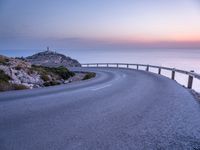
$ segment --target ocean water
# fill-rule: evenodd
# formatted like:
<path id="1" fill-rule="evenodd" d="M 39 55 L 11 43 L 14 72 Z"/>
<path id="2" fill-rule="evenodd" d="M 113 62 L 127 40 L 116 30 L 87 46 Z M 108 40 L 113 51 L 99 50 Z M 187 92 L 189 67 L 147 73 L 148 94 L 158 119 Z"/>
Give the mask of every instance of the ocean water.
<path id="1" fill-rule="evenodd" d="M 92 63 L 99 62 L 97 63 L 104 62 L 112 63 L 114 62 L 129 63 L 148 64 L 162 66 L 175 68 L 190 71 L 192 70 L 200 74 L 200 49 L 158 49 L 154 50 L 150 49 L 139 49 L 137 50 L 113 50 L 91 51 L 86 51 L 74 52 L 76 53 L 71 52 L 71 55 L 74 55 L 75 59 L 77 57 L 81 63 Z M 188 78 L 188 76 L 177 72 L 175 77 L 176 81 L 182 85 L 187 86 Z M 194 79 L 193 85 L 193 89 L 194 89 L 199 92 L 200 92 L 200 81 L 196 79 Z M 171 77 L 171 71 L 168 71 L 162 70 L 162 74 L 168 77 Z M 151 69 L 149 70 L 156 73 L 159 71 L 156 69 Z M 146 69 L 141 67 L 142 70 Z"/>
<path id="2" fill-rule="evenodd" d="M 184 70 L 189 71 L 194 70 L 195 72 L 200 74 L 200 49 L 140 49 L 126 50 L 122 49 L 114 50 L 105 49 L 101 50 L 70 50 L 61 49 L 56 51 L 62 53 L 66 55 L 76 59 L 82 63 L 118 63 L 129 63 L 148 64 L 162 66 L 175 68 Z M 11 56 L 27 56 L 40 51 L 41 50 L 3 50 L 5 51 L 0 50 L 0 54 Z M 188 76 L 178 73 L 176 73 L 176 75 L 175 79 L 182 85 L 187 85 Z M 195 79 L 194 80 L 193 88 L 197 91 L 200 92 L 200 81 Z M 171 72 L 169 71 L 162 71 L 162 74 L 168 77 L 171 77 Z M 150 71 L 157 73 L 157 69 L 150 69 Z M 142 68 L 140 69 L 144 69 L 146 68 Z"/>

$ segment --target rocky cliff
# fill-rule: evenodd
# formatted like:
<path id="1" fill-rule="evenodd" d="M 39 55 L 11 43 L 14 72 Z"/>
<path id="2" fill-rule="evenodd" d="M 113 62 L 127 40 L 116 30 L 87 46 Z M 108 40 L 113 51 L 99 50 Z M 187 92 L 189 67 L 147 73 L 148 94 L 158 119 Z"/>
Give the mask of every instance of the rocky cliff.
<path id="1" fill-rule="evenodd" d="M 3 56 L 0 55 L 0 63 L 1 77 L 3 76 L 4 77 L 5 75 L 9 77 L 9 80 L 4 80 L 3 78 L 0 78 L 2 86 L 7 86 L 6 83 L 8 83 L 11 85 L 22 85 L 26 86 L 30 88 L 37 87 L 41 86 L 43 84 L 43 80 L 41 79 L 39 74 L 36 72 L 31 72 L 31 64 L 27 62 L 20 60 L 12 58 L 10 58 Z M 6 88 L 5 90 L 7 90 Z M 4 81 L 6 82 L 3 82 Z"/>
<path id="2" fill-rule="evenodd" d="M 66 68 L 61 66 L 59 67 L 51 67 L 37 66 L 33 65 L 29 62 L 26 62 L 26 61 L 8 57 L 0 55 L 0 91 L 12 90 L 19 89 L 31 88 L 35 88 L 60 84 L 69 82 L 68 78 L 69 79 L 75 75 L 74 73 L 70 71 Z"/>
<path id="3" fill-rule="evenodd" d="M 26 61 L 31 63 L 31 64 L 43 66 L 52 67 L 57 67 L 61 66 L 68 67 L 79 67 L 81 66 L 79 62 L 76 60 L 59 53 L 53 51 L 47 50 L 48 51 L 41 52 L 25 58 Z"/>
<path id="4" fill-rule="evenodd" d="M 26 58 L 11 58 L 4 56 L 0 55 L 0 91 L 14 90 L 29 89 L 42 87 L 55 85 L 64 84 L 71 82 L 89 79 L 96 76 L 94 73 L 82 72 L 73 72 L 68 70 L 66 66 L 70 67 L 79 66 L 81 66 L 79 62 L 75 60 L 60 54 L 50 51 L 45 51 Z"/>

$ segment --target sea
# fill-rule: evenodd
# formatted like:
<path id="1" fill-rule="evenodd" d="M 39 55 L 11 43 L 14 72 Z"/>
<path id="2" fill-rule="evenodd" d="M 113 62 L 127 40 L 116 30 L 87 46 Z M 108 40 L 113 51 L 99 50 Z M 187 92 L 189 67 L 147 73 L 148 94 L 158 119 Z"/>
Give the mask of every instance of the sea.
<path id="1" fill-rule="evenodd" d="M 189 71 L 194 71 L 200 74 L 200 49 L 115 49 L 61 49 L 54 50 L 59 53 L 62 53 L 73 58 L 78 60 L 81 63 L 120 63 L 147 64 L 168 67 L 175 68 L 184 70 Z M 25 57 L 44 50 L 35 49 L 29 50 L 24 49 L 22 50 L 0 50 L 0 54 L 9 56 L 14 57 L 21 57 L 21 56 Z M 188 86 L 187 85 L 188 76 L 176 72 L 175 80 L 179 83 L 184 86 Z M 198 79 L 194 79 L 193 85 L 193 89 L 200 93 L 200 82 Z M 171 77 L 171 72 L 162 70 L 162 74 L 167 77 Z M 158 70 L 156 69 L 151 69 L 149 70 L 157 74 Z M 144 70 L 146 68 L 142 67 L 140 69 Z"/>

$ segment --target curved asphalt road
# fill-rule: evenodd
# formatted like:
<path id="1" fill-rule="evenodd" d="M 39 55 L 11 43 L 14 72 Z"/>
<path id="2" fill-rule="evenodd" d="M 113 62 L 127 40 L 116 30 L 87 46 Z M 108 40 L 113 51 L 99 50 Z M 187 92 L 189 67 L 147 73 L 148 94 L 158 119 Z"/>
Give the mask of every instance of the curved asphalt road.
<path id="1" fill-rule="evenodd" d="M 200 105 L 187 90 L 176 83 L 176 82 L 164 77 L 147 72 L 124 69 L 104 68 L 83 68 L 84 70 L 95 71 L 97 74 L 96 78 L 90 80 L 64 85 L 40 89 L 22 91 L 6 92 L 0 94 L 0 150 L 112 150 L 167 149 L 200 149 Z"/>

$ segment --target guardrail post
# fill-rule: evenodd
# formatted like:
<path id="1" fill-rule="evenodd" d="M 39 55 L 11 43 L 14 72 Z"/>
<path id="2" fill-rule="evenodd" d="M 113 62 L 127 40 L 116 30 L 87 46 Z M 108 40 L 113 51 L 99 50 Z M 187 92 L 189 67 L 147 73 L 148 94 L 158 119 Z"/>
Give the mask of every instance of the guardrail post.
<path id="1" fill-rule="evenodd" d="M 137 65 L 137 70 L 139 70 L 139 65 Z"/>
<path id="2" fill-rule="evenodd" d="M 174 80 L 175 80 L 175 69 L 173 69 L 172 72 L 171 79 Z"/>
<path id="3" fill-rule="evenodd" d="M 107 67 L 109 67 L 109 65 L 107 63 Z"/>
<path id="4" fill-rule="evenodd" d="M 117 65 L 117 69 L 119 67 L 118 63 Z"/>
<path id="5" fill-rule="evenodd" d="M 193 81 L 193 76 L 189 75 L 188 80 L 188 88 L 191 89 L 192 89 Z M 193 72 L 195 71 L 190 71 Z"/>
<path id="6" fill-rule="evenodd" d="M 127 64 L 127 68 L 129 68 L 129 64 Z"/>
<path id="7" fill-rule="evenodd" d="M 149 69 L 149 65 L 147 65 L 146 70 L 148 73 Z"/>
<path id="8" fill-rule="evenodd" d="M 97 66 L 98 68 L 98 63 Z"/>
<path id="9" fill-rule="evenodd" d="M 89 64 L 87 64 L 87 67 L 89 67 Z"/>
<path id="10" fill-rule="evenodd" d="M 158 73 L 160 76 L 161 72 L 161 68 L 158 68 Z"/>

